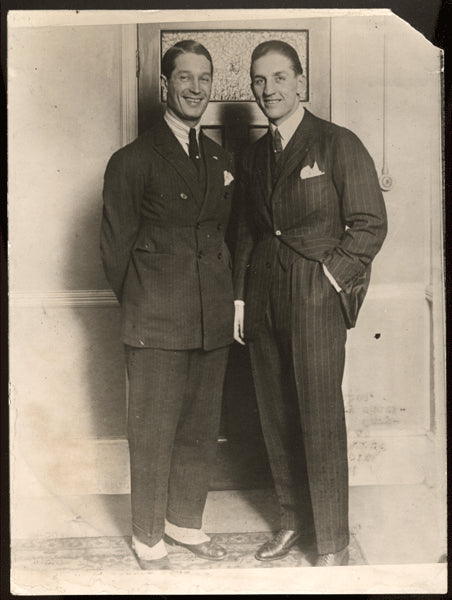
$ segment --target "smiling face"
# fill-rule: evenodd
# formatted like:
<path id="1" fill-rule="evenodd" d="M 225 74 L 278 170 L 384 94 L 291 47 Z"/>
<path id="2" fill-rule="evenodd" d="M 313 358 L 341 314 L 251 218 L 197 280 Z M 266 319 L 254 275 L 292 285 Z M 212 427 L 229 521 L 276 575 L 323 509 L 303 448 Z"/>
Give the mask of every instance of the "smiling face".
<path id="1" fill-rule="evenodd" d="M 162 85 L 167 93 L 167 106 L 169 111 L 190 127 L 194 127 L 198 123 L 208 104 L 210 98 L 212 82 L 211 64 L 205 56 L 192 53 L 181 54 L 175 59 L 174 68 L 169 79 L 162 75 Z"/>
<path id="2" fill-rule="evenodd" d="M 295 112 L 299 105 L 299 95 L 302 91 L 302 75 L 296 74 L 289 58 L 279 53 L 272 52 L 262 56 L 254 61 L 251 68 L 251 87 L 256 100 L 260 108 L 272 123 L 279 125 Z"/>

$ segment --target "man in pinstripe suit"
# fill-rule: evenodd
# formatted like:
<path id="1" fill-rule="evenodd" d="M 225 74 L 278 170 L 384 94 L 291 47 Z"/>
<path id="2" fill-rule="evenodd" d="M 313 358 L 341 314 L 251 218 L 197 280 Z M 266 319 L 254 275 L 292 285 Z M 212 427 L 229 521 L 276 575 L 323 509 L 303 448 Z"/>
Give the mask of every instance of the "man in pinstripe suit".
<path id="1" fill-rule="evenodd" d="M 233 340 L 234 304 L 230 255 L 224 241 L 224 233 L 229 217 L 232 188 L 232 157 L 200 131 L 199 121 L 209 102 L 213 70 L 210 54 L 201 44 L 186 39 L 168 50 L 162 60 L 162 84 L 167 93 L 167 112 L 152 128 L 112 156 L 105 172 L 101 249 L 106 275 L 121 305 L 121 334 L 125 345 L 129 387 L 128 435 L 130 448 L 133 548 L 143 569 L 170 567 L 164 542 L 182 545 L 199 557 L 212 560 L 222 560 L 227 552 L 201 530 L 202 516 L 208 490 L 210 469 L 216 452 L 223 382 L 229 345 Z"/>
<path id="2" fill-rule="evenodd" d="M 316 541 L 318 555 L 316 566 L 347 565 L 349 536 L 348 515 L 348 463 L 343 399 L 341 388 L 345 356 L 346 329 L 354 325 L 369 282 L 371 262 L 383 243 L 387 229 L 385 208 L 373 161 L 359 139 L 350 131 L 314 116 L 299 104 L 302 69 L 297 53 L 290 45 L 279 41 L 266 41 L 255 48 L 251 61 L 251 84 L 256 101 L 270 122 L 268 133 L 247 150 L 244 156 L 239 189 L 243 209 L 239 224 L 234 273 L 236 312 L 234 338 L 241 343 L 248 341 L 259 410 L 281 512 L 281 530 L 257 551 L 256 558 L 265 562 L 285 557 L 293 545 L 310 538 Z"/>

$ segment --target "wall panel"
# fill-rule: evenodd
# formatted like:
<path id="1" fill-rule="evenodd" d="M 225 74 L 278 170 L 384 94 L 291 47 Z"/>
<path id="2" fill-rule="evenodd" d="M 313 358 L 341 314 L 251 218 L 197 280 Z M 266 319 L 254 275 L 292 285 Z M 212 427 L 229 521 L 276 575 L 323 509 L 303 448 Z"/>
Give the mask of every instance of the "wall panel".
<path id="1" fill-rule="evenodd" d="M 128 491 L 127 446 L 125 439 L 125 388 L 122 349 L 118 339 L 119 311 L 102 272 L 98 247 L 103 172 L 110 154 L 131 137 L 134 127 L 134 47 L 130 35 L 125 41 L 120 26 L 42 27 L 10 30 L 10 147 L 9 176 L 12 422 L 16 490 L 23 494 L 124 493 Z M 397 19 L 349 17 L 332 19 L 331 30 L 332 120 L 355 131 L 367 146 L 381 172 L 383 157 L 383 115 L 387 126 L 387 159 L 395 187 L 385 195 L 389 219 L 389 235 L 374 264 L 372 283 L 356 329 L 349 333 L 344 390 L 349 430 L 351 484 L 422 482 L 429 473 L 433 445 L 428 433 L 432 416 L 430 368 L 430 320 L 425 291 L 430 282 L 430 221 L 440 209 L 439 135 L 440 126 L 439 88 L 431 85 L 440 65 L 438 52 L 420 43 L 417 34 L 406 36 L 406 26 Z M 387 104 L 384 112 L 382 82 L 386 76 Z M 431 292 L 438 303 L 438 285 Z M 442 401 L 438 390 L 436 413 Z"/>
<path id="2" fill-rule="evenodd" d="M 108 157 L 120 146 L 121 26 L 82 27 L 50 27 L 9 30 L 9 152 L 9 199 L 10 285 L 15 290 L 101 289 L 108 287 L 101 268 L 99 250 L 102 179 Z"/>

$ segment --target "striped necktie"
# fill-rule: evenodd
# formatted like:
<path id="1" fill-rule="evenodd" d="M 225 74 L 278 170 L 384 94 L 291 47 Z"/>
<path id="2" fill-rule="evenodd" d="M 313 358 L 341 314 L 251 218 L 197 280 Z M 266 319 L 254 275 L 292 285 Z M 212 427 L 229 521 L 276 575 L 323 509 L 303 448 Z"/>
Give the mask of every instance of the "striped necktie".
<path id="1" fill-rule="evenodd" d="M 283 150 L 282 142 L 282 138 L 278 128 L 276 128 L 273 133 L 273 147 L 275 160 L 277 163 L 279 159 Z"/>

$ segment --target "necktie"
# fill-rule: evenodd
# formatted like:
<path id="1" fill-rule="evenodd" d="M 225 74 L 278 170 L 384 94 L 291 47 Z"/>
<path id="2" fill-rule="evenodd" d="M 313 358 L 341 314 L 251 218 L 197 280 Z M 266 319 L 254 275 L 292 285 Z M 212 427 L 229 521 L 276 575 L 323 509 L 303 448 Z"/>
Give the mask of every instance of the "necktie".
<path id="1" fill-rule="evenodd" d="M 276 128 L 273 134 L 273 144 L 274 154 L 276 162 L 278 161 L 283 150 L 282 141 L 281 135 L 278 128 Z"/>
<path id="2" fill-rule="evenodd" d="M 199 149 L 196 137 L 196 132 L 195 128 L 190 128 L 189 135 L 189 156 L 195 165 L 199 175 L 200 169 L 200 160 Z"/>

